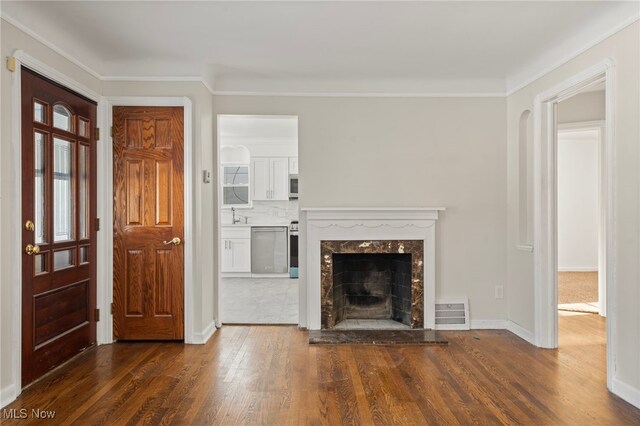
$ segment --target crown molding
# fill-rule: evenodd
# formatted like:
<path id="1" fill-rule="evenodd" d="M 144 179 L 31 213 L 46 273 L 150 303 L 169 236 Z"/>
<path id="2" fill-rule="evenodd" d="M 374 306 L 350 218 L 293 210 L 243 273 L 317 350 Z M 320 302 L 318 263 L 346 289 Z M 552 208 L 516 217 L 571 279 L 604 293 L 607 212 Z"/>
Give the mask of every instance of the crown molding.
<path id="1" fill-rule="evenodd" d="M 218 96 L 254 96 L 277 97 L 342 97 L 383 98 L 481 98 L 485 98 L 489 97 L 502 98 L 506 96 L 506 92 L 482 93 L 475 92 L 461 93 L 417 93 L 395 92 L 372 93 L 362 92 L 286 92 L 238 91 L 226 91 L 214 90 L 212 94 Z"/>
<path id="2" fill-rule="evenodd" d="M 640 20 L 640 13 L 636 13 L 628 19 L 601 34 L 578 49 L 538 71 L 531 67 L 523 72 L 524 76 L 512 85 L 507 77 L 505 82 L 506 90 L 502 92 L 424 92 L 418 93 L 396 92 L 305 92 L 271 91 L 217 90 L 202 76 L 104 76 L 75 57 L 38 34 L 25 25 L 0 10 L 0 19 L 14 26 L 100 81 L 196 82 L 202 83 L 213 96 L 253 96 L 276 97 L 327 97 L 372 98 L 499 98 L 508 97 L 565 64 L 596 45 Z"/>
<path id="3" fill-rule="evenodd" d="M 559 60 L 543 68 L 542 71 L 535 71 L 532 66 L 525 74 L 529 77 L 525 77 L 511 87 L 507 78 L 507 85 L 506 96 L 510 96 L 515 93 L 562 66 L 603 41 L 637 22 L 640 18 L 640 12 L 603 33 L 581 47 L 573 51 Z"/>
<path id="4" fill-rule="evenodd" d="M 79 60 L 64 50 L 49 41 L 18 21 L 8 15 L 4 12 L 0 11 L 0 18 L 18 29 L 53 51 L 92 76 L 102 81 L 102 76 L 96 71 Z"/>

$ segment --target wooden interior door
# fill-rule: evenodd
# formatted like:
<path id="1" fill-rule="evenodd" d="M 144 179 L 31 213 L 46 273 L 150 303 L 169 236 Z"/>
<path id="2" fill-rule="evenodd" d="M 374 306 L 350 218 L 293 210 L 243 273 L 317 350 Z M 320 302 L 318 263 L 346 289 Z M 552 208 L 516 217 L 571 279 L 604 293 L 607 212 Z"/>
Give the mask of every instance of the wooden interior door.
<path id="1" fill-rule="evenodd" d="M 184 301 L 183 198 L 183 107 L 113 107 L 114 201 L 114 337 L 119 340 L 181 340 L 184 335 Z"/>
<path id="2" fill-rule="evenodd" d="M 96 104 L 46 79 L 23 67 L 21 72 L 22 108 L 22 299 L 22 385 L 26 385 L 95 343 L 97 314 L 96 309 Z"/>

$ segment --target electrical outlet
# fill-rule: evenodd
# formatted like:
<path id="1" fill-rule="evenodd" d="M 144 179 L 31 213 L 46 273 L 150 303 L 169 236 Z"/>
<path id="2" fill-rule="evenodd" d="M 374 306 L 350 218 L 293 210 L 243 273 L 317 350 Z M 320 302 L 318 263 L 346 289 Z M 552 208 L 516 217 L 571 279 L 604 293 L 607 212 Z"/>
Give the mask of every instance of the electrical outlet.
<path id="1" fill-rule="evenodd" d="M 496 285 L 495 288 L 495 298 L 498 299 L 503 299 L 504 296 L 503 287 L 502 285 Z"/>

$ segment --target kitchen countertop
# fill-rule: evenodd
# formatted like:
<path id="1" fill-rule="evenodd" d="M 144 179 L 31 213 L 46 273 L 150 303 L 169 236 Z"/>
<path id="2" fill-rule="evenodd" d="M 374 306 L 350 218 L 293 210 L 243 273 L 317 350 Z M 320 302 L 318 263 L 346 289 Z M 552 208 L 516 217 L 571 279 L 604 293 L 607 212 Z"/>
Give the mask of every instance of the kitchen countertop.
<path id="1" fill-rule="evenodd" d="M 237 224 L 223 224 L 220 226 L 225 227 L 231 228 L 252 227 L 289 227 L 290 223 L 250 223 L 248 224 L 241 223 Z"/>

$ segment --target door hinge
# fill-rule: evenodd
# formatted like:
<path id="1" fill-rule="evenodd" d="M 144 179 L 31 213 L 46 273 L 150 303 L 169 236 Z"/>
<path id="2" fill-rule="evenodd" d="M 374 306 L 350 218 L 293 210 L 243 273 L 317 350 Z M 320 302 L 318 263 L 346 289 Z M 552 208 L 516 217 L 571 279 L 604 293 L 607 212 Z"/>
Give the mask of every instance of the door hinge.
<path id="1" fill-rule="evenodd" d="M 115 313 L 115 305 L 113 302 L 110 304 L 111 308 L 111 315 L 114 315 Z"/>
<path id="2" fill-rule="evenodd" d="M 100 231 L 100 218 L 97 218 L 95 219 L 96 223 L 95 221 L 96 227 L 96 231 Z"/>
<path id="3" fill-rule="evenodd" d="M 12 56 L 8 57 L 7 56 L 7 60 L 6 64 L 7 70 L 11 72 L 15 72 L 16 68 L 16 61 L 15 57 L 10 57 Z"/>
<path id="4" fill-rule="evenodd" d="M 95 320 L 96 322 L 100 321 L 100 310 L 101 309 L 97 308 L 95 310 Z"/>
<path id="5" fill-rule="evenodd" d="M 95 131 L 95 136 L 96 140 L 100 140 L 100 128 L 96 128 Z"/>
<path id="6" fill-rule="evenodd" d="M 110 136 L 112 137 L 114 136 L 113 127 L 112 125 L 110 128 Z"/>

